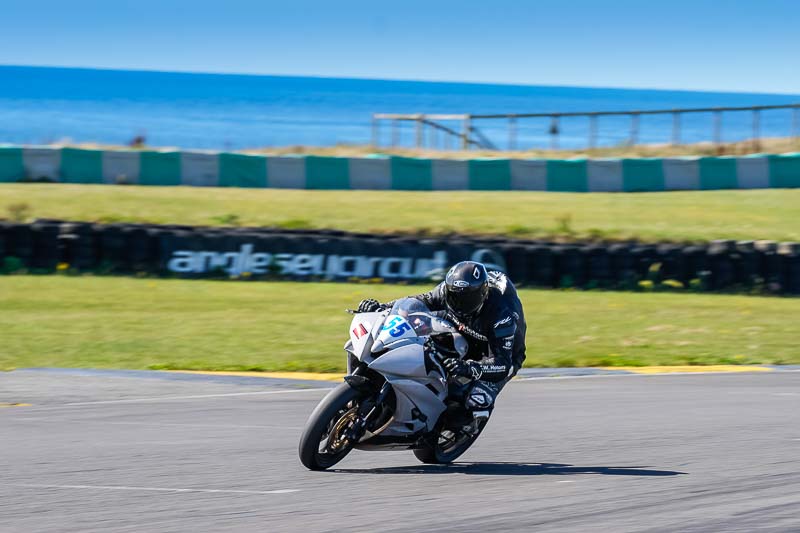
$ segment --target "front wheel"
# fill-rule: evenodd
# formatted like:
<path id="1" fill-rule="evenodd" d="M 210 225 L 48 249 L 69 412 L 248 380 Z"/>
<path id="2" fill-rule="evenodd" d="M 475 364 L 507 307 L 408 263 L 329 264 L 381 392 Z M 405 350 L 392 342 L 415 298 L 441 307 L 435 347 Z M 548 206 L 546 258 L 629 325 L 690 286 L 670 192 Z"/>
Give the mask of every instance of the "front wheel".
<path id="1" fill-rule="evenodd" d="M 343 459 L 352 449 L 353 444 L 345 436 L 346 431 L 351 427 L 358 415 L 360 393 L 346 383 L 342 383 L 325 397 L 318 405 L 310 416 L 300 440 L 299 447 L 299 456 L 303 465 L 312 470 L 323 470 L 331 467 Z"/>
<path id="2" fill-rule="evenodd" d="M 431 437 L 431 442 L 420 448 L 414 450 L 414 455 L 422 462 L 428 464 L 447 464 L 453 462 L 460 456 L 467 451 L 479 436 L 488 422 L 488 418 L 480 420 L 476 431 L 468 433 L 461 428 L 452 428 L 445 425 L 434 431 Z"/>

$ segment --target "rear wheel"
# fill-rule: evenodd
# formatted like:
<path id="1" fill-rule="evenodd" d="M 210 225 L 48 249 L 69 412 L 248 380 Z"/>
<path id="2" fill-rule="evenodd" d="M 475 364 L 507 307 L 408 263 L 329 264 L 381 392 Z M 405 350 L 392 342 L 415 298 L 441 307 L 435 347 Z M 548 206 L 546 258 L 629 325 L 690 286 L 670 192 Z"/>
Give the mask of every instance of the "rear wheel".
<path id="1" fill-rule="evenodd" d="M 325 397 L 311 414 L 301 438 L 299 446 L 299 456 L 303 465 L 312 470 L 323 470 L 331 467 L 343 459 L 352 449 L 353 444 L 346 438 L 345 434 L 355 421 L 358 415 L 360 393 L 346 383 L 342 383 Z"/>
<path id="2" fill-rule="evenodd" d="M 488 418 L 478 421 L 478 426 L 476 430 L 471 432 L 466 432 L 463 428 L 451 427 L 445 424 L 432 435 L 431 440 L 426 446 L 414 450 L 414 455 L 422 462 L 428 464 L 446 464 L 452 462 L 468 450 L 478 437 L 488 422 Z"/>

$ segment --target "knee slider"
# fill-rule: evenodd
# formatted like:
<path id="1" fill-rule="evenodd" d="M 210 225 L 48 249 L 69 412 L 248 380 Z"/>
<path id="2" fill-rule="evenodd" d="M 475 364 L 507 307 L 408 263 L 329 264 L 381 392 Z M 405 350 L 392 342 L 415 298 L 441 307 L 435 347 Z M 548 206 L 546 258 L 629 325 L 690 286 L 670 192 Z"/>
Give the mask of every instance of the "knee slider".
<path id="1" fill-rule="evenodd" d="M 494 398 L 494 394 L 479 384 L 477 384 L 471 391 L 467 399 L 466 406 L 471 409 L 487 409 L 493 406 Z"/>

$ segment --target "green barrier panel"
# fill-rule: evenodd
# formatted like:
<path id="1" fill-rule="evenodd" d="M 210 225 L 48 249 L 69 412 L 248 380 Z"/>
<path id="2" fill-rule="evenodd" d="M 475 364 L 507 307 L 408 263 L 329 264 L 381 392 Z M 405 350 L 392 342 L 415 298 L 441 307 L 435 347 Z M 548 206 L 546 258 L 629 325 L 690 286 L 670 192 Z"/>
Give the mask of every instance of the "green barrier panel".
<path id="1" fill-rule="evenodd" d="M 257 155 L 253 155 L 222 153 L 219 157 L 219 185 L 222 187 L 236 187 L 265 188 L 267 185 L 266 157 Z"/>
<path id="2" fill-rule="evenodd" d="M 665 190 L 662 159 L 623 159 L 622 163 L 623 183 L 623 192 L 640 192 L 663 191 Z"/>
<path id="3" fill-rule="evenodd" d="M 144 151 L 141 152 L 139 185 L 145 185 L 168 186 L 176 186 L 181 184 L 181 165 L 180 161 L 181 157 L 180 152 L 153 152 Z"/>
<path id="4" fill-rule="evenodd" d="M 547 160 L 547 191 L 558 192 L 588 192 L 588 184 L 586 160 Z"/>
<path id="5" fill-rule="evenodd" d="M 726 189 L 734 189 L 738 188 L 736 158 L 702 157 L 699 161 L 700 189 L 703 190 Z"/>
<path id="6" fill-rule="evenodd" d="M 349 189 L 349 162 L 348 158 L 313 156 L 308 156 L 305 158 L 306 166 L 306 188 L 311 189 L 337 189 L 342 190 Z"/>
<path id="7" fill-rule="evenodd" d="M 432 167 L 430 159 L 422 159 L 391 156 L 391 188 L 394 190 L 432 190 Z"/>
<path id="8" fill-rule="evenodd" d="M 61 151 L 61 165 L 60 169 L 61 177 L 60 181 L 64 183 L 75 183 L 80 184 L 99 183 L 103 183 L 103 174 L 102 151 L 71 148 L 63 148 Z"/>
<path id="9" fill-rule="evenodd" d="M 15 147 L 0 147 L 0 182 L 17 182 L 23 180 L 25 176 L 22 149 Z"/>
<path id="10" fill-rule="evenodd" d="M 793 154 L 773 155 L 769 156 L 769 165 L 770 187 L 775 188 L 795 188 L 800 187 L 800 153 Z"/>
<path id="11" fill-rule="evenodd" d="M 511 190 L 511 177 L 510 162 L 507 160 L 478 160 L 469 160 L 469 190 Z"/>

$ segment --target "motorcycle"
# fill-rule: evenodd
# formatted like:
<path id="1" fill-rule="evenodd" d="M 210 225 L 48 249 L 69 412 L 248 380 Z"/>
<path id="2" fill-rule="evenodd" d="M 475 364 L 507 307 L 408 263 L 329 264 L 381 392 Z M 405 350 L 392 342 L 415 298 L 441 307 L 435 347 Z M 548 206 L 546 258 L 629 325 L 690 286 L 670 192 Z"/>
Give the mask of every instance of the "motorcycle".
<path id="1" fill-rule="evenodd" d="M 442 364 L 442 354 L 463 358 L 468 351 L 468 341 L 461 333 L 481 337 L 451 316 L 432 312 L 419 299 L 407 298 L 399 300 L 387 311 L 355 314 L 350 325 L 350 338 L 345 345 L 348 373 L 343 383 L 332 390 L 317 406 L 309 417 L 299 443 L 299 454 L 302 464 L 312 470 L 324 470 L 335 465 L 354 449 L 370 451 L 408 449 L 423 463 L 444 464 L 454 461 L 472 445 L 483 430 L 490 416 L 490 411 L 469 413 L 456 398 L 465 392 L 470 382 L 463 378 L 449 378 Z"/>

